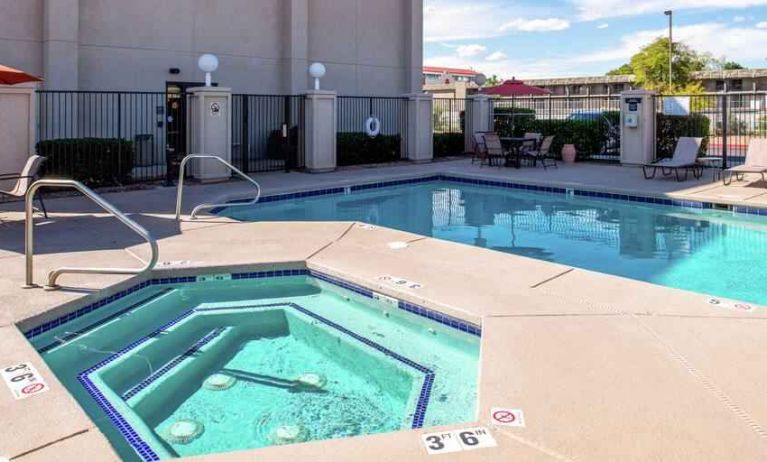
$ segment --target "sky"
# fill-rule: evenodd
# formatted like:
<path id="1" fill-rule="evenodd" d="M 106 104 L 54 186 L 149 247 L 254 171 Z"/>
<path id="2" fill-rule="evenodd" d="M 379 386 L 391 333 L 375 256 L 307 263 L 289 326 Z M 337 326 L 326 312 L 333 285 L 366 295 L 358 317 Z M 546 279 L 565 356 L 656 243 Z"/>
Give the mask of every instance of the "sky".
<path id="1" fill-rule="evenodd" d="M 681 41 L 698 51 L 707 52 L 718 58 L 724 57 L 750 68 L 767 68 L 767 0 L 425 0 L 424 51 L 424 65 L 471 68 L 490 76 L 529 78 L 602 75 L 628 61 L 633 54 L 656 37 L 668 35 L 668 18 L 662 13 L 668 9 L 674 10 L 674 41 Z"/>

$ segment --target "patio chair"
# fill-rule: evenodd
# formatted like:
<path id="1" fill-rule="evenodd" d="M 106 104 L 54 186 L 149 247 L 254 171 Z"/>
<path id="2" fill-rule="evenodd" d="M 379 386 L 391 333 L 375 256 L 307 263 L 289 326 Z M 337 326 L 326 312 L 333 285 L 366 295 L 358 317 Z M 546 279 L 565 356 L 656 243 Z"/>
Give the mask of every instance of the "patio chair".
<path id="1" fill-rule="evenodd" d="M 755 138 L 750 140 L 746 155 L 745 164 L 726 169 L 722 175 L 724 185 L 730 185 L 732 181 L 734 175 L 738 181 L 742 181 L 745 173 L 756 173 L 761 174 L 762 181 L 765 182 L 765 173 L 767 173 L 767 139 L 763 138 Z"/>
<path id="2" fill-rule="evenodd" d="M 525 151 L 523 155 L 527 158 L 533 160 L 533 166 L 535 166 L 539 160 L 546 171 L 547 167 L 553 167 L 558 168 L 558 166 L 555 159 L 549 157 L 554 138 L 554 136 L 546 136 L 540 143 L 537 149 Z M 551 162 L 548 165 L 547 162 Z"/>
<path id="3" fill-rule="evenodd" d="M 495 132 L 483 132 L 482 135 L 483 136 L 485 149 L 488 160 L 488 164 L 492 166 L 493 159 L 499 159 L 503 162 L 500 162 L 499 167 L 503 166 L 506 160 L 507 154 L 504 150 L 499 135 Z"/>
<path id="4" fill-rule="evenodd" d="M 543 134 L 539 133 L 530 132 L 526 132 L 523 136 L 525 138 L 533 138 L 537 141 L 531 142 L 527 142 L 522 146 L 522 150 L 528 151 L 535 151 L 539 149 L 543 139 Z"/>
<path id="5" fill-rule="evenodd" d="M 29 157 L 24 167 L 20 173 L 16 173 L 0 174 L 0 181 L 16 181 L 11 189 L 7 190 L 0 189 L 0 195 L 10 196 L 16 198 L 23 198 L 31 185 L 37 178 L 42 165 L 46 160 L 46 158 L 38 155 L 34 155 Z M 37 198 L 40 204 L 40 208 L 46 219 L 48 216 L 41 192 L 38 191 Z"/>
<path id="6" fill-rule="evenodd" d="M 700 150 L 703 138 L 681 137 L 677 142 L 673 157 L 659 160 L 655 162 L 643 166 L 643 172 L 645 179 L 654 179 L 659 168 L 664 176 L 668 176 L 675 172 L 677 182 L 686 181 L 691 170 L 695 178 L 700 178 L 703 173 L 703 168 L 697 161 L 698 154 Z M 684 176 L 680 176 L 680 171 L 684 171 Z"/>
<path id="7" fill-rule="evenodd" d="M 487 154 L 483 134 L 479 132 L 474 133 L 472 139 L 473 143 L 472 165 L 477 160 L 479 160 L 481 166 L 487 159 Z"/>

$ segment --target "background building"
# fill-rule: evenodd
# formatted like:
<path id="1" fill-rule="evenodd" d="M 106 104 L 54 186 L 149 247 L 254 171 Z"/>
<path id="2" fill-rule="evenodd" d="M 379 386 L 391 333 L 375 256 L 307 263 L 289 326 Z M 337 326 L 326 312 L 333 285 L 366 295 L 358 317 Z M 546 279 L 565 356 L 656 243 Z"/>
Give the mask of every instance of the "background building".
<path id="1" fill-rule="evenodd" d="M 635 78 L 632 74 L 611 76 L 575 77 L 559 78 L 526 79 L 525 83 L 548 89 L 555 95 L 604 95 L 617 94 L 623 91 L 635 89 Z M 693 77 L 701 82 L 705 92 L 767 91 L 767 69 L 745 69 L 739 70 L 704 71 L 692 73 Z"/>
<path id="2" fill-rule="evenodd" d="M 479 87 L 476 82 L 476 78 L 480 73 L 470 69 L 463 69 L 442 67 L 424 66 L 423 71 L 423 91 L 432 94 L 437 98 L 455 98 L 462 99 L 469 95 L 476 93 Z"/>
<path id="3" fill-rule="evenodd" d="M 242 93 L 298 93 L 308 88 L 307 65 L 315 60 L 325 63 L 328 71 L 322 86 L 350 95 L 398 95 L 419 91 L 422 83 L 423 13 L 422 0 L 104 0 L 0 0 L 0 63 L 41 75 L 46 79 L 45 88 L 60 90 L 165 90 L 167 82 L 201 82 L 204 77 L 195 64 L 201 53 L 215 53 L 222 63 L 214 79 Z"/>

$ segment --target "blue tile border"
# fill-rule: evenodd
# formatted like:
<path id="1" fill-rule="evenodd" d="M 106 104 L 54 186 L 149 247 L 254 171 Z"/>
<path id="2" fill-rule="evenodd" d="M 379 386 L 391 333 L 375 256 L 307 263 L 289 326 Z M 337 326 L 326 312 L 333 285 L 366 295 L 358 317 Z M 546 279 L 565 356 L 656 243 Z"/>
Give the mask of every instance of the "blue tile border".
<path id="1" fill-rule="evenodd" d="M 348 191 L 352 192 L 370 190 L 388 187 L 437 181 L 446 181 L 458 183 L 524 191 L 531 191 L 565 195 L 571 193 L 580 197 L 606 199 L 634 203 L 640 203 L 692 209 L 707 210 L 723 205 L 731 208 L 734 214 L 741 214 L 767 216 L 767 208 L 736 206 L 701 201 L 683 200 L 619 193 L 614 193 L 589 190 L 571 189 L 555 186 L 547 186 L 519 183 L 502 180 L 483 179 L 459 176 L 454 174 L 434 174 L 417 178 L 383 181 L 343 187 L 309 190 L 300 192 L 279 194 L 261 197 L 258 204 L 344 193 Z M 212 212 L 217 214 L 225 211 L 227 207 L 221 207 Z M 236 200 L 229 203 L 245 202 L 248 200 Z"/>
<path id="2" fill-rule="evenodd" d="M 111 296 L 88 305 L 76 311 L 40 325 L 25 332 L 26 338 L 30 340 L 42 334 L 95 311 L 132 294 L 137 291 L 152 286 L 197 283 L 197 276 L 152 279 L 142 282 Z M 309 276 L 324 281 L 368 298 L 373 298 L 373 291 L 364 287 L 339 279 L 314 270 L 302 269 L 286 269 L 255 272 L 231 273 L 231 280 L 240 280 L 304 276 Z M 403 310 L 434 321 L 449 327 L 477 336 L 481 336 L 481 327 L 477 325 L 415 304 L 399 301 L 399 308 Z M 172 289 L 168 288 L 151 295 L 102 319 L 95 321 L 86 327 L 37 349 L 41 353 L 45 353 L 68 341 L 80 336 L 83 332 L 95 329 L 121 315 L 155 299 L 167 293 Z"/>
<path id="3" fill-rule="evenodd" d="M 236 309 L 251 309 L 282 306 L 292 308 L 333 328 L 338 331 L 423 374 L 424 378 L 413 415 L 411 429 L 417 429 L 423 427 L 435 377 L 435 373 L 430 369 L 305 308 L 298 304 L 289 302 L 238 307 L 205 308 L 189 310 L 166 324 L 154 332 L 131 343 L 117 352 L 78 374 L 78 380 L 88 393 L 107 416 L 117 430 L 144 461 L 155 461 L 161 459 L 151 447 L 113 406 L 90 378 L 92 374 L 166 331 L 170 328 L 198 312 L 222 311 Z M 219 327 L 211 331 L 182 354 L 172 360 L 125 393 L 122 398 L 127 401 L 166 374 L 211 341 L 220 336 L 227 328 Z"/>

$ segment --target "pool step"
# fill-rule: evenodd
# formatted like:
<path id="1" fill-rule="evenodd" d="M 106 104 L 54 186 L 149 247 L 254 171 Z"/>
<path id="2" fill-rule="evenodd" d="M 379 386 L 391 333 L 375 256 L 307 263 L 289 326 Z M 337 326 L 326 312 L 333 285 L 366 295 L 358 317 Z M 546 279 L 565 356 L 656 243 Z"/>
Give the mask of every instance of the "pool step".
<path id="1" fill-rule="evenodd" d="M 184 361 L 193 359 L 195 355 L 199 354 L 204 347 L 212 341 L 224 334 L 228 330 L 233 328 L 219 327 L 212 330 L 195 342 L 185 351 L 181 354 L 175 357 L 134 386 L 122 394 L 123 400 L 128 401 L 150 385 L 158 380 L 173 369 L 181 365 Z"/>

